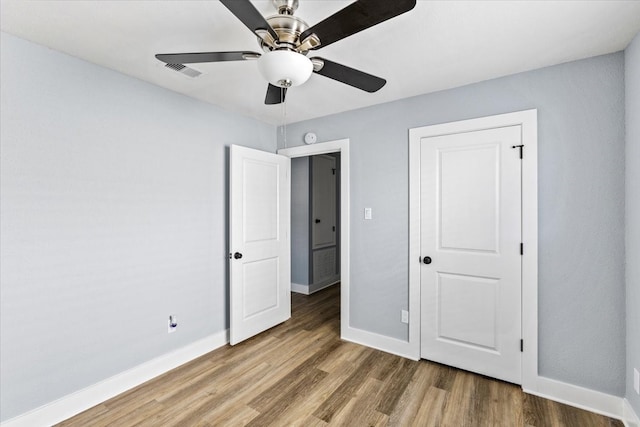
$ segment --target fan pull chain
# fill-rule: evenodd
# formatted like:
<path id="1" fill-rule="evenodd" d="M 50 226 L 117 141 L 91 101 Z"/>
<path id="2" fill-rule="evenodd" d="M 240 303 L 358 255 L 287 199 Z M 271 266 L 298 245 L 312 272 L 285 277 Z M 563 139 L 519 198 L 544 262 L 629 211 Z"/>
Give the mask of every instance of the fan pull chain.
<path id="1" fill-rule="evenodd" d="M 288 148 L 287 145 L 287 129 L 286 131 L 287 119 L 286 98 L 284 95 L 285 91 L 286 90 L 282 89 L 280 90 L 281 96 L 281 102 L 283 114 L 283 124 L 281 128 L 283 134 L 284 148 Z"/>

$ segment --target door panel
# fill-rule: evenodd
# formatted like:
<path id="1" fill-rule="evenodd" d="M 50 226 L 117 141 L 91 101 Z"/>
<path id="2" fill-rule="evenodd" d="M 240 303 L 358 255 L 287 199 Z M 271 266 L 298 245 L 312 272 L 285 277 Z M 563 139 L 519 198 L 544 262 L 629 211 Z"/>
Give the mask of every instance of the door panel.
<path id="1" fill-rule="evenodd" d="M 334 246 L 322 249 L 314 250 L 312 256 L 312 284 L 318 284 L 324 282 L 335 280 L 338 278 L 337 259 L 336 253 L 338 249 Z"/>
<path id="2" fill-rule="evenodd" d="M 271 258 L 263 260 L 252 262 L 243 263 L 243 281 L 242 285 L 244 300 L 242 319 L 249 319 L 254 316 L 278 307 L 278 258 Z"/>
<path id="3" fill-rule="evenodd" d="M 464 147 L 439 151 L 440 161 L 440 233 L 440 249 L 496 252 L 499 239 L 497 233 L 498 206 L 497 165 L 499 161 L 499 143 L 476 147 Z"/>
<path id="4" fill-rule="evenodd" d="M 438 273 L 438 337 L 443 340 L 448 340 L 476 347 L 496 350 L 496 318 L 498 287 L 498 279 L 451 274 Z"/>
<path id="5" fill-rule="evenodd" d="M 230 155 L 230 340 L 233 345 L 286 320 L 291 316 L 290 299 L 290 186 L 289 179 L 290 159 L 283 156 L 232 145 Z"/>
<path id="6" fill-rule="evenodd" d="M 520 248 L 521 236 L 520 161 L 518 151 L 511 148 L 521 142 L 520 125 L 422 139 L 420 144 L 421 170 L 421 255 L 432 257 L 432 264 L 421 264 L 421 357 L 515 383 L 521 383 L 521 265 Z"/>
<path id="7" fill-rule="evenodd" d="M 278 218 L 279 186 L 278 174 L 279 164 L 259 162 L 245 158 L 243 165 L 244 197 L 243 209 L 244 230 L 244 242 L 267 242 L 277 240 L 279 223 Z"/>

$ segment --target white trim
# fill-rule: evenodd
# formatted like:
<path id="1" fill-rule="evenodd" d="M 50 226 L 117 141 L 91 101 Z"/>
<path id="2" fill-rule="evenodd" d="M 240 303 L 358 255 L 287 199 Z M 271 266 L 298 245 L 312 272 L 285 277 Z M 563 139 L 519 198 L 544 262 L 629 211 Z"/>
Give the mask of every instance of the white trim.
<path id="1" fill-rule="evenodd" d="M 298 146 L 276 150 L 278 154 L 284 155 L 292 158 L 314 156 L 314 155 L 335 153 L 336 152 L 349 152 L 349 138 L 343 139 L 307 145 Z"/>
<path id="2" fill-rule="evenodd" d="M 350 323 L 349 309 L 350 281 L 350 207 L 349 203 L 350 199 L 350 160 L 349 139 L 343 139 L 334 141 L 312 144 L 314 145 L 299 146 L 277 150 L 277 153 L 283 155 L 293 158 L 302 157 L 338 152 L 340 153 L 340 263 L 341 299 L 341 335 L 343 340 Z"/>
<path id="3" fill-rule="evenodd" d="M 636 413 L 628 400 L 629 399 L 624 398 L 622 404 L 623 405 L 622 412 L 622 421 L 626 427 L 640 427 L 640 417 Z"/>
<path id="4" fill-rule="evenodd" d="M 149 361 L 66 396 L 6 421 L 1 424 L 2 427 L 29 427 L 39 425 L 51 425 L 56 424 L 156 377 L 207 353 L 225 345 L 229 342 L 229 330 L 224 330 Z"/>
<path id="5" fill-rule="evenodd" d="M 522 324 L 524 347 L 522 362 L 522 386 L 525 387 L 535 382 L 538 377 L 538 178 L 537 174 L 538 168 L 537 151 L 538 138 L 537 129 L 537 109 L 515 113 L 514 119 L 520 119 L 522 128 L 522 140 L 524 154 L 522 164 L 522 231 L 524 247 L 524 254 L 522 258 Z"/>
<path id="6" fill-rule="evenodd" d="M 420 151 L 419 140 L 416 135 L 416 130 L 410 128 L 409 133 L 409 344 L 414 358 L 420 359 L 420 343 L 421 325 L 420 302 L 421 298 L 420 293 L 420 270 L 419 266 L 420 252 L 420 238 L 421 234 L 420 217 L 420 196 L 421 192 L 420 185 Z"/>
<path id="7" fill-rule="evenodd" d="M 291 285 L 291 291 L 297 293 L 301 294 L 308 295 L 310 294 L 309 289 L 309 285 L 304 285 L 292 282 Z"/>
<path id="8" fill-rule="evenodd" d="M 335 280 L 335 281 L 324 283 L 317 284 L 313 284 L 309 285 L 309 294 L 312 294 L 324 289 L 325 289 L 334 285 L 340 283 L 340 280 Z"/>
<path id="9" fill-rule="evenodd" d="M 349 327 L 342 330 L 342 339 L 351 342 L 380 350 L 389 353 L 413 360 L 419 360 L 419 357 L 416 357 L 408 346 L 408 342 L 387 336 L 378 334 L 360 329 Z"/>
<path id="10" fill-rule="evenodd" d="M 336 280 L 330 282 L 317 284 L 303 285 L 295 283 L 291 283 L 291 291 L 294 292 L 306 295 L 310 295 L 319 291 L 325 289 L 338 283 L 340 283 L 340 280 Z"/>
<path id="11" fill-rule="evenodd" d="M 619 397 L 570 384 L 544 377 L 538 377 L 537 382 L 537 390 L 530 390 L 523 387 L 524 392 L 568 405 L 613 418 L 621 419 L 623 410 L 623 399 Z"/>
<path id="12" fill-rule="evenodd" d="M 527 301 L 522 307 L 522 336 L 524 340 L 524 351 L 522 357 L 522 387 L 536 391 L 538 356 L 538 274 L 537 185 L 537 109 L 523 111 L 436 125 L 414 128 L 409 130 L 409 268 L 409 296 L 410 318 L 409 338 L 411 353 L 420 356 L 420 273 L 418 260 L 420 256 L 420 190 L 419 186 L 420 176 L 420 139 L 426 136 L 439 136 L 509 126 L 520 125 L 522 130 L 522 144 L 524 144 L 524 156 L 522 164 L 522 229 L 524 248 L 522 263 L 522 301 Z"/>

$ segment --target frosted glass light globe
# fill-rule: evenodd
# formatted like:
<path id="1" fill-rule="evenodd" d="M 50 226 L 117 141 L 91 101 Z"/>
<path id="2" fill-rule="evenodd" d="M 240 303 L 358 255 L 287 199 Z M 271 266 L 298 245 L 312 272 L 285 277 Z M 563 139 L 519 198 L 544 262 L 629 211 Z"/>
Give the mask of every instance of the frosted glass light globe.
<path id="1" fill-rule="evenodd" d="M 307 81 L 313 71 L 313 64 L 307 57 L 299 53 L 285 50 L 269 51 L 262 55 L 258 61 L 258 68 L 265 79 L 269 81 L 272 85 L 280 87 L 288 87 L 301 85 Z"/>

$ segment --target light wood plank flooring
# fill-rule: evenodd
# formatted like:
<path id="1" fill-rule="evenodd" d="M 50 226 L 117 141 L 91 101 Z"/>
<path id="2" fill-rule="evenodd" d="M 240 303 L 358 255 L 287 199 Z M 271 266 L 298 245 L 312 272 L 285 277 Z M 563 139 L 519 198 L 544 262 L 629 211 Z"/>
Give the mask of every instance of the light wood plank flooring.
<path id="1" fill-rule="evenodd" d="M 334 286 L 310 296 L 292 294 L 292 319 L 239 345 L 220 348 L 84 412 L 60 424 L 64 426 L 268 426 L 506 426 L 538 427 L 545 426 L 622 426 L 622 422 L 523 393 L 517 386 L 426 361 L 417 362 L 339 340 L 339 286 Z"/>

